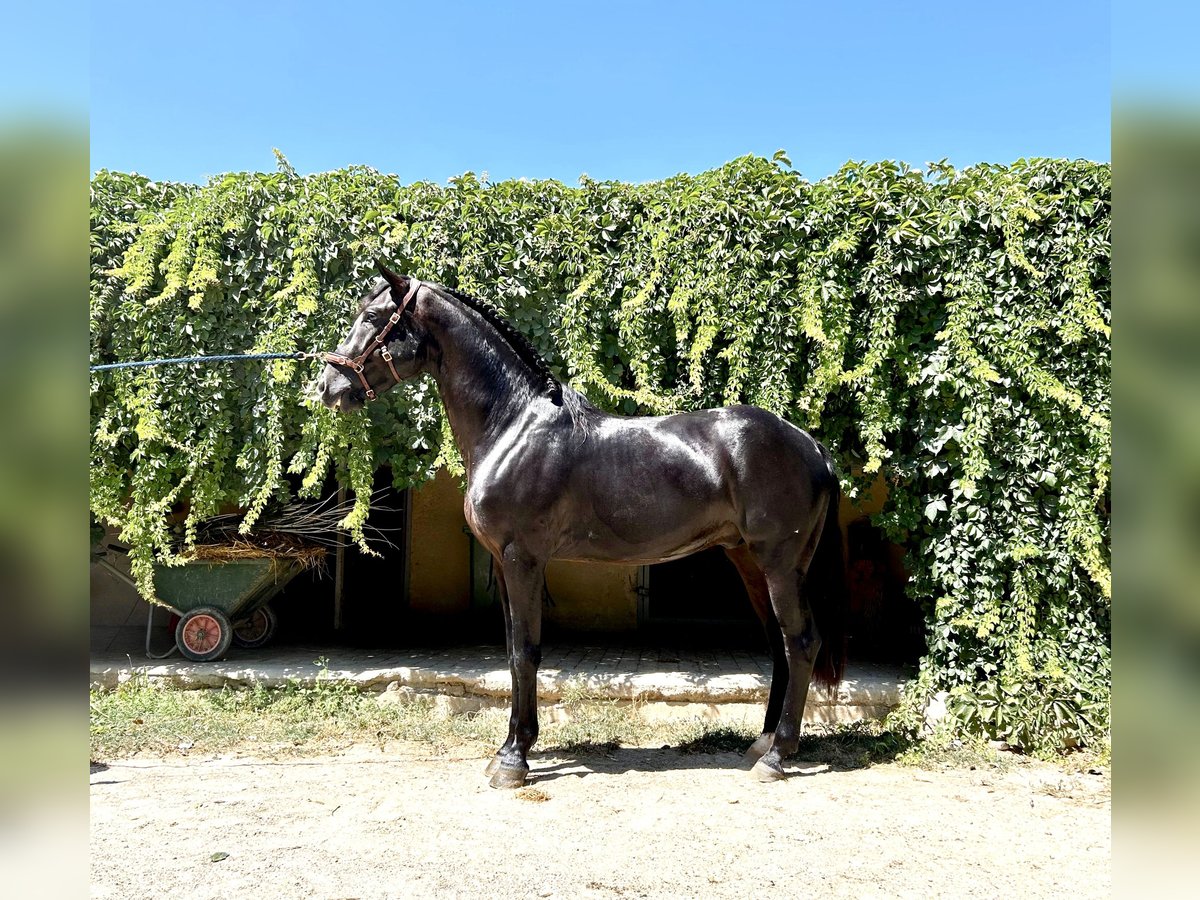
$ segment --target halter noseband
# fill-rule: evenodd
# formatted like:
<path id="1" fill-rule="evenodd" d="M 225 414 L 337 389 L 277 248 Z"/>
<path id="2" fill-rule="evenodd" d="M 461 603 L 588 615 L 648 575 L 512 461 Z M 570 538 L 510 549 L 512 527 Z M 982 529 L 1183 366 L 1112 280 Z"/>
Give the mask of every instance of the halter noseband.
<path id="1" fill-rule="evenodd" d="M 324 352 L 318 355 L 326 362 L 347 367 L 355 373 L 363 386 L 368 400 L 374 400 L 376 396 L 364 374 L 365 364 L 376 348 L 381 348 L 381 354 L 397 384 L 402 380 L 396 371 L 392 362 L 393 358 L 385 343 L 386 339 L 390 332 L 400 320 L 402 314 L 422 284 L 418 279 L 410 278 L 408 290 L 385 326 L 375 337 L 372 343 L 357 357 L 353 359 L 331 352 Z"/>

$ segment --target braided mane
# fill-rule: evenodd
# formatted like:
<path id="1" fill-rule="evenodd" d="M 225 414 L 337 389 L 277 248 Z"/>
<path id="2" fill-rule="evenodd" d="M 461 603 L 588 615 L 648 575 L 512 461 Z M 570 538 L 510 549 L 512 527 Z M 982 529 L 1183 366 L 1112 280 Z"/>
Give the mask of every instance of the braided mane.
<path id="1" fill-rule="evenodd" d="M 542 393 L 559 403 L 562 398 L 562 385 L 554 375 L 549 366 L 525 335 L 518 330 L 490 303 L 479 298 L 464 293 L 456 289 L 438 285 L 439 288 L 480 314 L 507 341 L 519 358 L 529 366 L 540 379 Z"/>

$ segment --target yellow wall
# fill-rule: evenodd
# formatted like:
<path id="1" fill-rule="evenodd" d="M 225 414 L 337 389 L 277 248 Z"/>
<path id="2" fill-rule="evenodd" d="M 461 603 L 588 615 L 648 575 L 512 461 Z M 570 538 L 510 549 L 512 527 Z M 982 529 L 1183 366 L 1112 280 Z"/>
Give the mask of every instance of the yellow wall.
<path id="1" fill-rule="evenodd" d="M 441 469 L 432 481 L 411 492 L 411 515 L 409 597 L 410 608 L 419 612 L 451 614 L 466 613 L 470 607 L 470 536 L 464 531 L 463 494 L 454 477 Z M 555 605 L 545 612 L 545 621 L 574 629 L 599 630 L 634 630 L 637 624 L 637 567 L 554 561 L 547 569 L 547 586 Z"/>
<path id="2" fill-rule="evenodd" d="M 409 606 L 417 612 L 466 613 L 470 604 L 470 536 L 463 531 L 466 525 L 463 509 L 463 496 L 454 477 L 441 469 L 432 481 L 411 492 L 411 525 L 409 553 Z"/>
<path id="3" fill-rule="evenodd" d="M 854 500 L 842 495 L 839 511 L 839 522 L 844 532 L 849 523 L 865 516 L 875 515 L 883 510 L 888 496 L 888 484 L 882 473 L 877 473 L 871 485 L 865 489 Z M 861 471 L 856 471 L 855 475 L 862 475 Z"/>
<path id="4" fill-rule="evenodd" d="M 637 626 L 637 588 L 639 568 L 635 566 L 595 563 L 552 561 L 547 568 L 547 587 L 555 605 L 544 613 L 548 621 L 567 628 L 582 630 L 611 631 L 635 630 Z"/>

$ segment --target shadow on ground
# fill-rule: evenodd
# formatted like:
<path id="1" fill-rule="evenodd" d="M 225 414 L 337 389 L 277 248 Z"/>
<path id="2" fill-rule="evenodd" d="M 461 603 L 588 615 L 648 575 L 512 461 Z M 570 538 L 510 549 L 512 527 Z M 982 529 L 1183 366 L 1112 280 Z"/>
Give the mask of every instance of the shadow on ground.
<path id="1" fill-rule="evenodd" d="M 725 769 L 749 769 L 752 763 L 742 760 L 749 743 L 745 734 L 737 729 L 720 728 L 706 733 L 701 738 L 659 748 L 623 747 L 613 743 L 577 742 L 554 747 L 532 754 L 530 784 L 547 783 L 562 777 L 585 777 L 590 774 L 617 774 L 630 771 L 643 772 Z M 797 751 L 785 766 L 786 777 L 801 777 L 825 771 L 852 771 L 892 761 L 913 743 L 895 732 L 874 730 L 866 722 L 862 727 L 844 727 L 826 734 L 803 735 Z"/>

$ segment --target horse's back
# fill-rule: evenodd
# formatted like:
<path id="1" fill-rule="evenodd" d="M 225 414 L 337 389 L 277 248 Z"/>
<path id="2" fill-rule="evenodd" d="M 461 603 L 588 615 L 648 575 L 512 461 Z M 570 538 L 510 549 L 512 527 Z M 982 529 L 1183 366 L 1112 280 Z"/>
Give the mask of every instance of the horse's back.
<path id="1" fill-rule="evenodd" d="M 603 556 L 627 554 L 630 559 L 672 558 L 710 546 L 793 533 L 811 526 L 812 512 L 833 478 L 827 455 L 810 435 L 767 411 L 748 405 L 655 417 L 597 417 L 579 442 L 569 488 L 561 498 L 571 554 L 604 547 Z"/>

